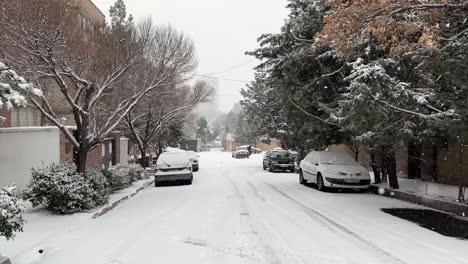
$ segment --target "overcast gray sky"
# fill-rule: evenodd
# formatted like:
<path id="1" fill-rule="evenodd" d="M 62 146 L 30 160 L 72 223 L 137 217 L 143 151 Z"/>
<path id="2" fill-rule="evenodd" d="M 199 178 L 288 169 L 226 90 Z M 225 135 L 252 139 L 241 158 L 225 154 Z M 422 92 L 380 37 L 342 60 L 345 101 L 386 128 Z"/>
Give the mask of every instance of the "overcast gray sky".
<path id="1" fill-rule="evenodd" d="M 253 68 L 258 62 L 250 57 L 244 55 L 245 51 L 249 51 L 258 47 L 256 40 L 262 33 L 278 33 L 287 15 L 286 0 L 170 0 L 126 0 L 127 10 L 137 19 L 152 16 L 156 23 L 165 24 L 169 23 L 188 34 L 195 42 L 200 63 L 196 74 L 209 74 L 225 70 L 243 64 L 243 66 L 228 72 L 214 76 L 221 78 L 248 81 L 253 80 Z M 221 90 L 220 106 L 222 111 L 226 112 L 230 110 L 235 102 L 241 99 L 239 91 L 246 84 L 239 82 L 220 80 Z M 115 0 L 92 0 L 108 17 L 108 10 Z"/>

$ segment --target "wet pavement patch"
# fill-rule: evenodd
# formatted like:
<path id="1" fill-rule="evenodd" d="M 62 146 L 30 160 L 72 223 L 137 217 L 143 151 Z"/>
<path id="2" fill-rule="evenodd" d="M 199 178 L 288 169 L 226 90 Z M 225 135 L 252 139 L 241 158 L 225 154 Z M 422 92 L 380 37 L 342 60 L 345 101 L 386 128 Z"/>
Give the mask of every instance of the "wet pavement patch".
<path id="1" fill-rule="evenodd" d="M 410 221 L 419 225 L 425 228 L 433 231 L 445 236 L 463 239 L 468 241 L 468 221 L 458 217 L 448 214 L 432 210 L 422 209 L 400 208 L 385 208 L 380 210 L 384 212 L 403 219 Z"/>

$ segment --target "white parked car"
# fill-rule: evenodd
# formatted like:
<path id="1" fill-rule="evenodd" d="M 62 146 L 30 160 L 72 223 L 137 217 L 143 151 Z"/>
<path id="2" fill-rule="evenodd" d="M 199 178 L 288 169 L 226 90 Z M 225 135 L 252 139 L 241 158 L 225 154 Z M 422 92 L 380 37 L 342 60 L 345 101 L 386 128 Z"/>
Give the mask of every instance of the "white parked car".
<path id="1" fill-rule="evenodd" d="M 192 165 L 192 170 L 195 172 L 199 171 L 199 156 L 196 152 L 192 151 L 187 151 L 186 154 L 187 154 Z"/>
<path id="2" fill-rule="evenodd" d="M 308 182 L 317 183 L 317 188 L 321 191 L 325 191 L 329 188 L 342 188 L 367 190 L 371 182 L 370 174 L 367 169 L 358 164 L 352 157 L 345 153 L 335 152 L 310 152 L 300 164 L 299 180 L 302 185 Z"/>
<path id="3" fill-rule="evenodd" d="M 157 161 L 155 176 L 155 186 L 159 186 L 161 182 L 171 182 L 182 181 L 189 185 L 192 184 L 193 178 L 193 174 L 192 165 L 186 152 L 163 152 L 159 157 Z"/>

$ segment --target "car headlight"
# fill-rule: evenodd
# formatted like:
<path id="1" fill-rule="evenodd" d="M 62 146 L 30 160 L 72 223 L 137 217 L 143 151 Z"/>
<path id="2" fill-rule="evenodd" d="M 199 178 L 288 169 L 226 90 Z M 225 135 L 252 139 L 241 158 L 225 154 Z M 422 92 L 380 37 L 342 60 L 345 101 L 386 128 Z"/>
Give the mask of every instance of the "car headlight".
<path id="1" fill-rule="evenodd" d="M 360 173 L 356 173 L 355 176 L 362 176 L 362 175 L 361 171 Z"/>
<path id="2" fill-rule="evenodd" d="M 338 172 L 339 175 L 343 176 L 347 176 L 348 174 L 344 172 Z"/>

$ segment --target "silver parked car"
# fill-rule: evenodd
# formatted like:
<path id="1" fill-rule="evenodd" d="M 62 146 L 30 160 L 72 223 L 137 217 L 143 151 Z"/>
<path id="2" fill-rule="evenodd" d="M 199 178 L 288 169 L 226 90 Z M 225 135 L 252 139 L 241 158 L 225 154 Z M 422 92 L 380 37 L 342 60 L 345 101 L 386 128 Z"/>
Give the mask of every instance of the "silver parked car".
<path id="1" fill-rule="evenodd" d="M 367 190 L 371 182 L 369 171 L 359 164 L 346 153 L 334 152 L 310 152 L 300 164 L 300 171 L 299 180 L 302 185 L 309 181 L 317 184 L 317 188 L 321 191 L 325 191 L 329 188 L 342 188 Z"/>
<path id="2" fill-rule="evenodd" d="M 155 176 L 155 186 L 159 186 L 161 182 L 173 182 L 182 181 L 189 185 L 192 184 L 193 178 L 193 171 L 191 162 L 187 153 L 183 152 L 165 152 L 160 155 L 157 161 Z"/>

